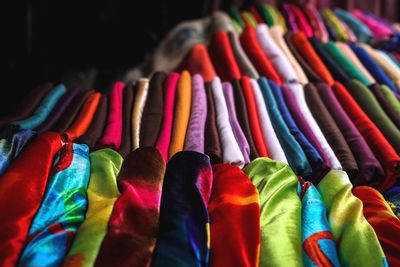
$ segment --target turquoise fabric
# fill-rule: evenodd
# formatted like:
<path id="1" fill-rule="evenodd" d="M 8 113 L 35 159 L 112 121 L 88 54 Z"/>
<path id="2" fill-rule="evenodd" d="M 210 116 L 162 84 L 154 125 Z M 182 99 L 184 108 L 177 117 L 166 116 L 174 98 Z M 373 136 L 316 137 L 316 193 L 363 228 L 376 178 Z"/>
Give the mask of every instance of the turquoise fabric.
<path id="1" fill-rule="evenodd" d="M 373 38 L 373 36 L 371 32 L 367 26 L 357 18 L 350 13 L 344 10 L 340 9 L 335 9 L 334 11 L 337 16 L 346 23 L 356 36 L 358 41 L 361 42 L 366 43 L 370 43 Z"/>

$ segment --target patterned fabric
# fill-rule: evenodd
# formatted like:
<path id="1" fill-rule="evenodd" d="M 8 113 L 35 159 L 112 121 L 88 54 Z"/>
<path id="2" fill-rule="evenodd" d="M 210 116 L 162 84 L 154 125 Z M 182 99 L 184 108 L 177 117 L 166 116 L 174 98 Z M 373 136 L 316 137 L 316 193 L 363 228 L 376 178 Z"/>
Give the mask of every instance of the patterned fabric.
<path id="1" fill-rule="evenodd" d="M 160 219 L 160 227 L 159 234 L 155 250 L 153 256 L 151 266 L 207 266 L 209 258 L 209 221 L 207 209 L 205 204 L 210 199 L 205 199 L 199 189 L 199 181 L 212 175 L 210 163 L 209 159 L 206 155 L 190 151 L 184 151 L 176 154 L 169 160 L 164 178 L 163 191 L 161 200 Z"/>
<path id="2" fill-rule="evenodd" d="M 90 267 L 94 265 L 97 256 L 103 239 L 107 232 L 108 223 L 114 204 L 119 195 L 116 179 L 122 164 L 123 158 L 114 150 L 108 148 L 96 151 L 90 154 L 90 180 L 87 191 L 88 199 L 88 209 L 86 213 L 86 217 L 75 236 L 73 243 L 63 264 L 64 267 Z"/>
<path id="3" fill-rule="evenodd" d="M 76 232 L 83 221 L 87 206 L 87 202 L 86 191 L 89 180 L 90 172 L 90 165 L 88 153 L 88 146 L 84 145 L 68 143 L 59 152 L 51 173 L 51 177 L 47 186 L 47 191 L 42 201 L 40 208 L 32 222 L 29 232 L 28 241 L 19 261 L 19 266 L 59 266 L 62 262 L 68 250 Z"/>

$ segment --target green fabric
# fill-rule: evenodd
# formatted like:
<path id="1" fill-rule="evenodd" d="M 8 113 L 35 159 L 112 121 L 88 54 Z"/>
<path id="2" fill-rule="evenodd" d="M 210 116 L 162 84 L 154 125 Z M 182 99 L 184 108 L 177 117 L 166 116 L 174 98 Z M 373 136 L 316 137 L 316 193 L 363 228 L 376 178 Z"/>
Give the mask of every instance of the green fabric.
<path id="1" fill-rule="evenodd" d="M 400 103 L 398 99 L 396 97 L 391 89 L 385 85 L 381 85 L 381 88 L 382 92 L 389 103 L 393 108 L 399 115 L 400 117 Z"/>
<path id="2" fill-rule="evenodd" d="M 237 23 L 241 28 L 244 28 L 244 24 L 240 15 L 240 13 L 238 7 L 235 5 L 231 5 L 229 9 L 229 13 L 230 15 Z"/>
<path id="3" fill-rule="evenodd" d="M 247 11 L 244 11 L 241 13 L 243 18 L 247 23 L 248 24 L 254 27 L 257 27 L 257 22 L 253 15 L 251 15 L 253 14 Z"/>
<path id="4" fill-rule="evenodd" d="M 262 4 L 258 4 L 258 11 L 259 11 L 261 16 L 264 20 L 267 25 L 269 26 L 273 26 L 274 24 L 274 19 L 270 9 L 267 8 L 267 5 Z"/>
<path id="5" fill-rule="evenodd" d="M 87 190 L 88 200 L 88 209 L 86 213 L 86 219 L 80 227 L 76 235 L 70 250 L 64 262 L 64 266 L 93 266 L 94 264 L 102 242 L 107 232 L 109 219 L 115 202 L 119 195 L 116 179 L 122 164 L 123 158 L 119 153 L 111 149 L 108 148 L 96 151 L 90 154 L 91 167 L 90 170 L 90 182 Z"/>
<path id="6" fill-rule="evenodd" d="M 287 164 L 266 158 L 258 158 L 249 163 L 243 170 L 249 177 L 258 190 L 260 198 L 260 219 L 261 237 L 260 260 L 259 266 L 303 266 L 301 231 L 301 201 L 297 193 L 298 187 L 298 180 L 295 174 Z"/>
<path id="7" fill-rule="evenodd" d="M 373 94 L 369 89 L 359 82 L 355 80 L 353 80 L 348 83 L 346 87 L 348 91 L 357 102 L 363 110 L 379 129 L 396 151 L 400 155 L 400 131 L 386 114 Z"/>
<path id="8" fill-rule="evenodd" d="M 349 75 L 350 77 L 359 81 L 364 85 L 368 86 L 372 84 L 371 83 L 365 75 L 355 66 L 354 65 L 342 52 L 336 45 L 334 42 L 329 42 L 325 43 L 321 43 L 323 49 L 328 52 L 339 66 L 343 69 L 345 73 Z"/>
<path id="9" fill-rule="evenodd" d="M 363 215 L 363 205 L 361 201 L 352 194 L 352 185 L 345 171 L 331 170 L 321 181 L 318 186 L 318 189 L 321 194 L 324 203 L 328 211 L 328 217 L 329 223 L 332 229 L 332 233 L 337 244 L 339 256 L 342 266 L 358 266 L 369 267 L 388 266 L 384 253 L 373 229 Z"/>

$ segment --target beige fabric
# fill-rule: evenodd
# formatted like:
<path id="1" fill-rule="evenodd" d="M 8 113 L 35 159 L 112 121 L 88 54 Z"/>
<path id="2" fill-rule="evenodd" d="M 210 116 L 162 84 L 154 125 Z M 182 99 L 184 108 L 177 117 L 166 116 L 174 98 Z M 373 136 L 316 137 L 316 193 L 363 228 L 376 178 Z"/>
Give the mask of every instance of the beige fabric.
<path id="1" fill-rule="evenodd" d="M 137 86 L 136 90 L 136 94 L 132 110 L 132 151 L 139 147 L 140 129 L 141 119 L 146 100 L 148 92 L 149 83 L 149 79 L 145 78 L 140 78 L 142 79 L 139 79 L 136 85 Z"/>

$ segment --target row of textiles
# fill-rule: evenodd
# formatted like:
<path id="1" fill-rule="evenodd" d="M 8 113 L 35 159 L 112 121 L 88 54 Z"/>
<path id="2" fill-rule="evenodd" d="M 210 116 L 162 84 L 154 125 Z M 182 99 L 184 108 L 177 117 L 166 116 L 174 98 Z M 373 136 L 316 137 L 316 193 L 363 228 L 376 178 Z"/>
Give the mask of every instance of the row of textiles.
<path id="1" fill-rule="evenodd" d="M 366 42 L 373 40 L 374 48 L 366 43 L 332 41 L 322 38 L 304 10 L 323 18 L 318 24 L 319 33 L 340 16 L 338 12 L 322 11 L 323 16 L 309 5 L 303 10 L 293 5 L 284 5 L 280 10 L 264 4 L 242 12 L 232 9 L 232 19 L 222 12 L 198 21 L 181 23 L 167 35 L 153 56 L 154 68 L 164 70 L 133 82 L 115 82 L 108 94 L 44 84 L 28 96 L 16 113 L 1 119 L 0 162 L 0 260 L 1 266 L 91 266 L 95 265 L 144 266 L 393 266 L 400 265 L 398 238 L 400 234 L 398 179 L 400 175 L 400 112 L 397 52 L 390 48 L 396 37 L 396 29 L 381 38 L 365 38 Z M 377 24 L 389 26 L 376 18 L 368 17 Z M 373 27 L 365 23 L 366 27 L 373 33 Z"/>

